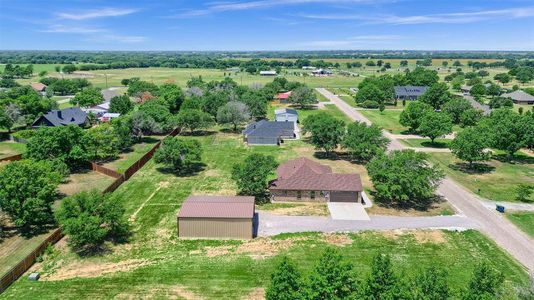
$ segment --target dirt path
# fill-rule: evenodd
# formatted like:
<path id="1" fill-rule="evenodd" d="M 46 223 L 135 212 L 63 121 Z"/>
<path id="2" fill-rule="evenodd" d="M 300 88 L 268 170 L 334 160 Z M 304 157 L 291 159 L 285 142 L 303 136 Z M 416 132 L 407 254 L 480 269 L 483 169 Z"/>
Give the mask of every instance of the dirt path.
<path id="1" fill-rule="evenodd" d="M 443 196 L 464 215 L 471 220 L 477 223 L 480 230 L 494 240 L 497 244 L 508 252 L 534 274 L 534 240 L 529 237 L 515 226 L 503 216 L 486 207 L 481 199 L 455 182 L 451 179 L 447 177 L 443 181 L 437 192 Z M 324 88 L 317 88 L 316 90 L 332 102 L 350 118 L 370 124 L 372 123 L 366 118 L 339 98 Z M 384 131 L 384 135 L 391 140 L 388 150 L 399 150 L 407 148 L 396 139 L 395 135 Z"/>

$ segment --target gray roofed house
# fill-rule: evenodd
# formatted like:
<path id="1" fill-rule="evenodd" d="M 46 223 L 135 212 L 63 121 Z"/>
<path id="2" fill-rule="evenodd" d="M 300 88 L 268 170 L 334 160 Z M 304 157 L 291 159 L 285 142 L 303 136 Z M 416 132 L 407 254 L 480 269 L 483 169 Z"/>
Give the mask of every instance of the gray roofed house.
<path id="1" fill-rule="evenodd" d="M 73 125 L 84 126 L 88 122 L 87 113 L 83 111 L 78 107 L 71 107 L 60 110 L 52 110 L 36 119 L 33 123 L 31 127 L 56 126 L 61 126 Z"/>
<path id="2" fill-rule="evenodd" d="M 294 109 L 286 108 L 282 108 L 284 109 L 276 109 L 275 112 L 275 121 L 280 122 L 298 122 L 298 112 Z"/>
<path id="3" fill-rule="evenodd" d="M 501 95 L 501 97 L 510 98 L 511 98 L 514 103 L 519 104 L 527 104 L 531 105 L 534 104 L 534 96 L 531 95 L 521 90 L 517 90 L 510 93 L 506 93 Z"/>
<path id="4" fill-rule="evenodd" d="M 296 126 L 294 122 L 277 122 L 264 120 L 260 120 L 260 121 L 250 124 L 243 130 L 244 140 L 247 144 L 252 145 L 280 145 L 284 139 L 296 139 L 295 126 Z"/>
<path id="5" fill-rule="evenodd" d="M 467 99 L 471 105 L 474 109 L 481 110 L 483 114 L 484 115 L 486 116 L 490 114 L 491 113 L 491 109 L 489 105 L 485 104 L 482 104 L 471 97 L 469 96 L 470 97 L 465 97 L 466 101 Z"/>
<path id="6" fill-rule="evenodd" d="M 394 88 L 396 100 L 415 100 L 420 96 L 426 92 L 428 88 L 427 86 L 395 86 Z"/>

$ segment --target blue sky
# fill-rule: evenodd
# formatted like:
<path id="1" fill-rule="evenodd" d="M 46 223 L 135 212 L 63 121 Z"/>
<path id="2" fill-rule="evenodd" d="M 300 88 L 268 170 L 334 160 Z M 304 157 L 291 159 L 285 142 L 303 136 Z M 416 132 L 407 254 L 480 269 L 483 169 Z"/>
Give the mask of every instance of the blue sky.
<path id="1" fill-rule="evenodd" d="M 0 49 L 61 50 L 280 50 L 334 50 L 338 49 L 363 50 L 534 50 L 534 2 L 530 0 L 486 0 L 482 1 L 444 0 L 419 1 L 415 0 L 308 0 L 188 1 L 172 0 L 160 1 L 40 0 L 0 0 Z"/>

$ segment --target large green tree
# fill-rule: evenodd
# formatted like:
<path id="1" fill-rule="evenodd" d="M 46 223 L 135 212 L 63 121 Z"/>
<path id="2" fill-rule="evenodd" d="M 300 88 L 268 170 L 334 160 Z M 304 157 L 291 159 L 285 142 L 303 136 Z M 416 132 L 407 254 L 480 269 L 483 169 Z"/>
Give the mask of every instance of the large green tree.
<path id="1" fill-rule="evenodd" d="M 63 231 L 68 237 L 68 244 L 77 252 L 81 254 L 90 254 L 101 248 L 104 242 L 109 239 L 117 241 L 123 240 L 128 234 L 129 226 L 124 216 L 124 209 L 119 201 L 113 198 L 108 194 L 103 194 L 96 190 L 91 190 L 78 193 L 63 200 L 59 209 L 55 215 Z"/>
<path id="2" fill-rule="evenodd" d="M 22 160 L 9 163 L 4 167 L 0 169 L 0 209 L 10 216 L 15 225 L 28 229 L 33 225 L 39 225 L 53 223 L 53 215 L 51 206 L 57 197 L 57 187 L 61 180 L 61 176 L 53 167 L 54 163 L 47 161 Z"/>
<path id="3" fill-rule="evenodd" d="M 498 292 L 502 289 L 502 284 L 504 280 L 503 274 L 496 270 L 492 268 L 486 263 L 481 263 L 476 266 L 471 279 L 468 284 L 468 288 L 462 295 L 461 300 L 482 300 L 497 299 Z"/>
<path id="4" fill-rule="evenodd" d="M 201 162 L 202 154 L 203 150 L 201 144 L 196 140 L 179 137 L 168 137 L 163 140 L 160 147 L 156 152 L 154 156 L 155 163 L 161 163 L 171 168 L 178 173 L 186 173 L 190 171 Z"/>
<path id="5" fill-rule="evenodd" d="M 80 92 L 76 93 L 75 97 L 70 100 L 71 104 L 77 105 L 83 107 L 88 107 L 100 104 L 100 103 L 104 102 L 104 98 L 100 90 L 96 88 L 88 88 Z"/>
<path id="6" fill-rule="evenodd" d="M 236 101 L 232 101 L 223 106 L 218 110 L 217 115 L 217 122 L 221 124 L 229 124 L 233 125 L 233 130 L 237 131 L 238 124 L 239 125 L 250 120 L 251 116 L 247 105 L 241 102 Z"/>
<path id="7" fill-rule="evenodd" d="M 293 90 L 289 98 L 290 103 L 298 104 L 302 108 L 306 107 L 317 102 L 317 97 L 312 89 L 309 88 L 305 86 L 301 86 Z"/>
<path id="8" fill-rule="evenodd" d="M 232 179 L 235 180 L 239 194 L 255 196 L 257 200 L 264 200 L 266 196 L 266 190 L 268 186 L 268 178 L 276 168 L 278 164 L 273 156 L 254 153 L 245 158 L 243 162 L 234 165 L 232 171 Z"/>
<path id="9" fill-rule="evenodd" d="M 420 124 L 419 129 L 419 133 L 423 136 L 430 138 L 432 143 L 434 143 L 435 139 L 443 136 L 452 132 L 452 126 L 453 126 L 451 118 L 449 115 L 441 112 L 427 112 L 423 117 Z"/>
<path id="10" fill-rule="evenodd" d="M 91 159 L 91 154 L 88 150 L 84 132 L 79 126 L 73 125 L 60 127 L 45 127 L 38 129 L 29 141 L 27 145 L 26 157 L 37 160 L 52 160 L 57 159 L 67 164 L 72 169 L 83 168 L 87 162 Z"/>
<path id="11" fill-rule="evenodd" d="M 120 142 L 118 137 L 113 126 L 108 123 L 103 123 L 105 124 L 100 124 L 89 129 L 85 132 L 85 141 L 87 148 L 88 153 L 89 153 L 93 160 L 107 160 L 117 158 L 120 150 Z"/>
<path id="12" fill-rule="evenodd" d="M 410 287 L 412 299 L 417 300 L 440 300 L 449 299 L 450 293 L 447 281 L 447 272 L 438 268 L 434 267 L 429 267 L 429 268 L 417 274 Z"/>
<path id="13" fill-rule="evenodd" d="M 316 148 L 324 150 L 327 155 L 338 147 L 342 140 L 345 132 L 345 124 L 342 120 L 338 119 L 327 113 L 323 112 L 307 117 L 304 121 L 304 131 L 311 133 L 311 142 Z"/>
<path id="14" fill-rule="evenodd" d="M 442 83 L 436 83 L 429 87 L 427 91 L 417 99 L 420 101 L 428 104 L 432 106 L 436 110 L 440 109 L 443 105 L 452 99 L 452 96 L 446 83 L 440 82 Z"/>
<path id="15" fill-rule="evenodd" d="M 327 248 L 321 257 L 310 276 L 308 282 L 306 289 L 306 299 L 325 299 L 323 300 L 345 299 L 353 297 L 357 287 L 352 264 L 344 261 L 339 251 L 335 248 Z"/>
<path id="16" fill-rule="evenodd" d="M 485 129 L 474 127 L 470 127 L 457 134 L 450 146 L 452 152 L 456 157 L 460 159 L 468 162 L 470 167 L 472 167 L 473 162 L 489 160 L 491 154 L 485 150 L 490 145 L 488 137 L 485 133 Z"/>
<path id="17" fill-rule="evenodd" d="M 185 95 L 181 88 L 175 84 L 171 83 L 165 83 L 159 87 L 159 96 L 162 101 L 166 103 L 171 113 L 175 113 L 179 111 L 181 105 L 185 99 Z"/>
<path id="18" fill-rule="evenodd" d="M 380 128 L 373 124 L 368 127 L 365 123 L 355 122 L 347 126 L 347 131 L 342 143 L 343 147 L 347 149 L 353 158 L 364 161 L 369 160 L 378 154 L 384 151 L 389 143 L 388 139 L 383 136 Z"/>
<path id="19" fill-rule="evenodd" d="M 367 164 L 367 169 L 372 182 L 376 191 L 377 198 L 384 203 L 393 204 L 400 206 L 414 207 L 425 207 L 433 197 L 434 193 L 444 176 L 443 171 L 427 162 L 427 154 L 410 150 L 405 150 L 401 151 L 393 151 L 388 154 L 382 154 L 377 156 Z"/>
<path id="20" fill-rule="evenodd" d="M 179 111 L 175 118 L 175 122 L 177 126 L 183 129 L 188 129 L 192 133 L 198 130 L 202 129 L 206 129 L 212 126 L 214 123 L 212 116 L 209 114 L 200 110 L 194 109 L 184 109 Z"/>
<path id="21" fill-rule="evenodd" d="M 390 257 L 386 255 L 379 254 L 374 257 L 371 266 L 371 271 L 365 281 L 360 287 L 359 292 L 360 299 L 400 299 L 399 294 L 399 280 L 393 270 Z"/>
<path id="22" fill-rule="evenodd" d="M 492 111 L 491 116 L 481 121 L 482 125 L 487 129 L 491 141 L 491 147 L 508 152 L 509 159 L 521 148 L 526 146 L 528 134 L 533 134 L 526 131 L 521 121 L 521 116 L 512 110 L 506 109 L 497 109 Z"/>
<path id="23" fill-rule="evenodd" d="M 302 298 L 301 291 L 303 283 L 301 276 L 295 265 L 287 256 L 283 256 L 281 260 L 276 267 L 275 271 L 271 275 L 271 281 L 267 288 L 265 296 L 266 300 L 296 300 Z"/>
<path id="24" fill-rule="evenodd" d="M 450 101 L 443 105 L 442 111 L 450 115 L 454 124 L 459 124 L 462 113 L 469 109 L 473 108 L 472 107 L 468 100 L 465 99 L 461 97 L 454 97 L 454 98 L 450 100 Z"/>
<path id="25" fill-rule="evenodd" d="M 122 96 L 117 96 L 113 97 L 110 101 L 109 112 L 112 113 L 119 113 L 123 115 L 133 110 L 134 106 L 133 102 L 130 99 L 127 95 L 120 95 Z"/>
<path id="26" fill-rule="evenodd" d="M 422 120 L 425 115 L 433 110 L 431 106 L 425 103 L 416 101 L 409 103 L 409 104 L 401 113 L 399 118 L 399 122 L 401 125 L 409 127 L 411 132 L 416 132 L 420 126 Z"/>

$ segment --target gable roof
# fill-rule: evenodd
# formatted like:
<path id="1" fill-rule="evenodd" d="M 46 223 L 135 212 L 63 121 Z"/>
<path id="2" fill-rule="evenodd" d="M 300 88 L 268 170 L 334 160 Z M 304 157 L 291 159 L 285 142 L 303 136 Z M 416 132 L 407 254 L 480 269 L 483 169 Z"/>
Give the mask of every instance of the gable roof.
<path id="1" fill-rule="evenodd" d="M 523 102 L 525 102 L 534 101 L 534 96 L 531 95 L 521 90 L 516 90 L 516 91 L 509 93 L 502 94 L 501 96 L 504 97 L 510 98 L 516 101 Z"/>
<path id="2" fill-rule="evenodd" d="M 275 115 L 282 114 L 287 114 L 298 115 L 297 111 L 294 109 L 287 108 L 284 108 L 280 109 L 276 109 L 275 111 Z"/>
<path id="3" fill-rule="evenodd" d="M 254 197 L 248 196 L 190 196 L 184 201 L 178 214 L 178 218 L 236 218 L 251 219 L 254 215 Z"/>
<path id="4" fill-rule="evenodd" d="M 292 92 L 293 91 L 289 91 L 287 92 L 279 93 L 275 95 L 275 98 L 278 99 L 287 99 L 291 96 Z"/>
<path id="5" fill-rule="evenodd" d="M 45 120 L 52 126 L 81 125 L 85 124 L 87 120 L 87 114 L 78 107 L 71 107 L 60 110 L 52 110 L 40 117 L 35 120 L 32 126 L 41 126 L 42 120 Z"/>
<path id="6" fill-rule="evenodd" d="M 39 83 L 31 83 L 30 86 L 35 90 L 41 92 L 39 91 L 43 91 L 45 90 L 47 86 L 45 84 L 41 83 L 37 82 Z"/>
<path id="7" fill-rule="evenodd" d="M 335 191 L 362 191 L 361 177 L 357 174 L 345 174 L 333 173 L 330 167 L 318 163 L 306 158 L 301 157 L 297 159 L 291 160 L 279 166 L 277 170 L 278 178 L 270 183 L 270 189 L 275 190 L 312 190 Z"/>
<path id="8" fill-rule="evenodd" d="M 293 122 L 277 122 L 264 120 L 260 120 L 260 121 L 250 124 L 246 127 L 243 133 L 246 137 L 252 136 L 271 137 L 290 136 L 294 134 L 294 126 Z"/>
<path id="9" fill-rule="evenodd" d="M 428 88 L 427 86 L 394 86 L 395 95 L 398 96 L 419 96 L 425 93 Z"/>

